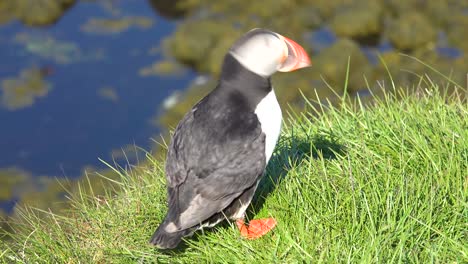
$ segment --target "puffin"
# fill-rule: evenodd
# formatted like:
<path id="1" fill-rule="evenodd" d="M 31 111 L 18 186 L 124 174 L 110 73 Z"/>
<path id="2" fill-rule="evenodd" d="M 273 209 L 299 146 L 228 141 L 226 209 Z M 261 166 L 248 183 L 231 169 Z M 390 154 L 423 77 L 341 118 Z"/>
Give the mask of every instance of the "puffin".
<path id="1" fill-rule="evenodd" d="M 309 66 L 311 62 L 303 47 L 292 40 L 277 33 L 266 29 L 257 28 L 247 32 L 234 43 L 225 56 L 217 86 L 186 113 L 175 129 L 168 150 L 165 166 L 168 206 L 167 214 L 150 239 L 150 244 L 162 249 L 172 249 L 178 246 L 183 237 L 191 235 L 197 230 L 207 227 L 211 227 L 226 219 L 235 221 L 241 236 L 247 239 L 255 239 L 261 237 L 274 228 L 277 222 L 272 218 L 250 220 L 248 224 L 244 221 L 246 209 L 251 202 L 261 178 L 272 155 L 281 131 L 282 113 L 271 83 L 271 76 L 277 72 L 288 72 Z"/>

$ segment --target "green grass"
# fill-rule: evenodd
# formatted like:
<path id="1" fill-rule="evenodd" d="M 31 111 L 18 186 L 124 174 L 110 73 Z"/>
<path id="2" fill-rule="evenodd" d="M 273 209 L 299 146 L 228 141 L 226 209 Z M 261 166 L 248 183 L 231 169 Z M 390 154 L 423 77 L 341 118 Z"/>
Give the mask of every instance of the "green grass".
<path id="1" fill-rule="evenodd" d="M 432 90 L 409 95 L 386 95 L 371 106 L 365 107 L 358 101 L 324 111 L 323 105 L 315 108 L 311 104 L 307 113 L 292 115 L 288 124 L 283 127 L 283 133 L 254 203 L 250 208 L 249 218 L 273 216 L 278 220 L 278 225 L 272 233 L 258 240 L 250 241 L 241 239 L 234 225 L 225 224 L 213 229 L 201 231 L 186 240 L 185 246 L 175 251 L 160 251 L 148 245 L 148 240 L 166 211 L 163 162 L 150 158 L 150 165 L 130 170 L 117 170 L 122 176 L 121 189 L 114 195 L 95 198 L 81 196 L 72 198 L 74 207 L 65 217 L 44 212 L 48 217 L 44 219 L 34 209 L 23 210 L 24 222 L 16 225 L 15 242 L 0 251 L 0 256 L 6 262 L 49 263 L 131 263 L 139 262 L 184 263 L 224 262 L 229 263 L 296 263 L 301 262 L 352 263 L 432 263 L 468 263 L 468 108 L 466 102 L 438 94 Z"/>

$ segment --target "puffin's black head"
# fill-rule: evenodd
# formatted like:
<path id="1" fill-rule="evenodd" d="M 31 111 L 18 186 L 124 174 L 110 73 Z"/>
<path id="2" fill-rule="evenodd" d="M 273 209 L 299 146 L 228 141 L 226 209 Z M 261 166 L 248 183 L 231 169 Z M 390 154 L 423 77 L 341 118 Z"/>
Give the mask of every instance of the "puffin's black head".
<path id="1" fill-rule="evenodd" d="M 269 77 L 278 71 L 287 72 L 305 67 L 310 66 L 311 62 L 305 50 L 297 43 L 277 33 L 268 30 L 256 28 L 248 32 L 235 42 L 229 52 L 232 56 L 248 70 L 264 77 Z"/>

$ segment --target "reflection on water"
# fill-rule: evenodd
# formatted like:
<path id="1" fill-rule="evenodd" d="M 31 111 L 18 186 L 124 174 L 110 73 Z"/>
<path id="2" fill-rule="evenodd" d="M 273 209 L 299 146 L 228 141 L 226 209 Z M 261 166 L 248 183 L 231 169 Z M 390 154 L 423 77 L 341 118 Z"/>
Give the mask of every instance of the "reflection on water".
<path id="1" fill-rule="evenodd" d="M 119 99 L 119 97 L 115 89 L 111 87 L 103 87 L 98 89 L 97 94 L 104 99 L 111 101 L 115 103 L 118 103 Z"/>
<path id="2" fill-rule="evenodd" d="M 3 80 L 2 87 L 3 91 L 2 98 L 9 110 L 18 110 L 21 106 L 24 111 L 1 111 L 2 127 L 0 167 L 17 165 L 37 174 L 78 176 L 83 165 L 99 165 L 97 157 L 108 158 L 112 149 L 128 144 L 148 146 L 150 136 L 157 131 L 147 122 L 158 108 L 159 104 L 173 91 L 184 87 L 189 76 L 185 75 L 176 77 L 140 78 L 141 69 L 162 59 L 162 54 L 150 55 L 150 50 L 172 31 L 174 25 L 158 18 L 146 4 L 139 1 L 115 1 L 115 9 L 119 9 L 118 15 L 109 14 L 108 8 L 103 8 L 97 3 L 79 3 L 69 10 L 66 17 L 51 27 L 43 29 L 25 27 L 17 23 L 11 23 L 0 29 L 7 40 L 1 43 L 2 66 L 0 76 Z M 53 73 L 44 80 L 35 65 L 45 65 L 53 69 Z M 120 32 L 108 37 L 81 32 L 81 28 L 93 28 L 93 32 Z M 132 28 L 135 23 L 144 28 Z M 91 21 L 102 21 L 95 25 Z M 25 109 L 27 103 L 30 107 Z"/>
<path id="3" fill-rule="evenodd" d="M 95 18 L 90 18 L 81 28 L 82 31 L 87 33 L 104 34 L 114 34 L 121 33 L 133 27 L 144 29 L 147 29 L 153 26 L 153 21 L 151 18 L 140 16 L 130 16 L 126 17 L 122 17 L 109 19 Z"/>
<path id="4" fill-rule="evenodd" d="M 39 68 L 34 67 L 32 68 L 23 70 L 18 77 L 6 78 L 1 81 L 1 87 L 2 92 L 0 98 L 1 106 L 11 111 L 31 106 L 37 98 L 46 96 L 51 88 L 51 84 L 43 79 L 46 75 L 50 74 L 52 70 L 48 68 L 39 69 Z"/>
<path id="5" fill-rule="evenodd" d="M 30 201 L 45 196 L 39 189 L 38 178 L 51 194 L 41 206 L 49 206 L 49 201 L 61 196 L 59 188 L 47 178 L 35 175 L 78 177 L 85 166 L 100 167 L 97 157 L 125 160 L 140 153 L 135 145 L 151 149 L 149 137 L 174 126 L 191 106 L 214 87 L 223 56 L 236 38 L 251 28 L 266 27 L 295 39 L 311 53 L 313 67 L 289 74 L 275 76 L 275 87 L 280 103 L 295 110 L 303 110 L 304 104 L 301 93 L 309 99 L 333 104 L 338 102 L 336 93 L 343 94 L 348 60 L 352 59 L 347 90 L 350 96 L 367 96 L 384 84 L 390 84 L 389 73 L 398 85 L 415 86 L 423 75 L 445 88 L 446 80 L 415 60 L 400 54 L 404 53 L 422 59 L 463 86 L 468 68 L 468 2 L 453 0 L 428 1 L 412 0 L 363 0 L 245 1 L 231 0 L 213 1 L 191 0 L 105 0 L 101 1 L 47 0 L 7 0 L 0 2 L 0 49 L 1 108 L 0 168 L 5 168 L 0 175 L 0 207 L 9 208 L 17 201 Z M 16 188 L 27 190 L 35 195 L 8 191 Z"/>
<path id="6" fill-rule="evenodd" d="M 16 202 L 24 202 L 44 208 L 50 207 L 51 201 L 63 197 L 61 185 L 68 185 L 53 177 L 68 177 L 75 178 L 81 175 L 85 167 L 94 170 L 104 167 L 97 157 L 109 160 L 114 156 L 118 160 L 131 159 L 133 151 L 129 146 L 136 145 L 150 150 L 152 144 L 151 137 L 159 132 L 151 121 L 154 114 L 158 112 L 162 103 L 172 92 L 185 87 L 194 76 L 193 72 L 180 70 L 177 76 L 154 75 L 155 70 L 163 73 L 173 69 L 159 47 L 162 40 L 175 29 L 175 23 L 159 17 L 147 2 L 138 0 L 106 1 L 80 1 L 67 10 L 65 3 L 72 3 L 76 1 L 34 0 L 8 1 L 0 1 L 0 21 L 4 23 L 0 29 L 0 208 L 9 211 Z M 31 17 L 27 18 L 18 8 L 31 8 Z M 160 65 L 155 68 L 146 69 L 149 65 Z M 55 21 L 57 23 L 43 27 Z"/>

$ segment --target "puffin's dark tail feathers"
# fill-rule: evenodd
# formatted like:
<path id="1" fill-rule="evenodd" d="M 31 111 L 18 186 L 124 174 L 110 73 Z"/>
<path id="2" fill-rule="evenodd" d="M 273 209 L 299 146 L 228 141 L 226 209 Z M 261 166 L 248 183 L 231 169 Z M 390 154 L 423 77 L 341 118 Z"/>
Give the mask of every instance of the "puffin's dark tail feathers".
<path id="1" fill-rule="evenodd" d="M 194 231 L 190 228 L 188 229 L 170 233 L 165 231 L 165 225 L 161 224 L 157 229 L 151 238 L 149 242 L 153 245 L 161 249 L 172 249 L 177 247 L 177 246 L 181 241 L 182 237 L 189 235 Z"/>

